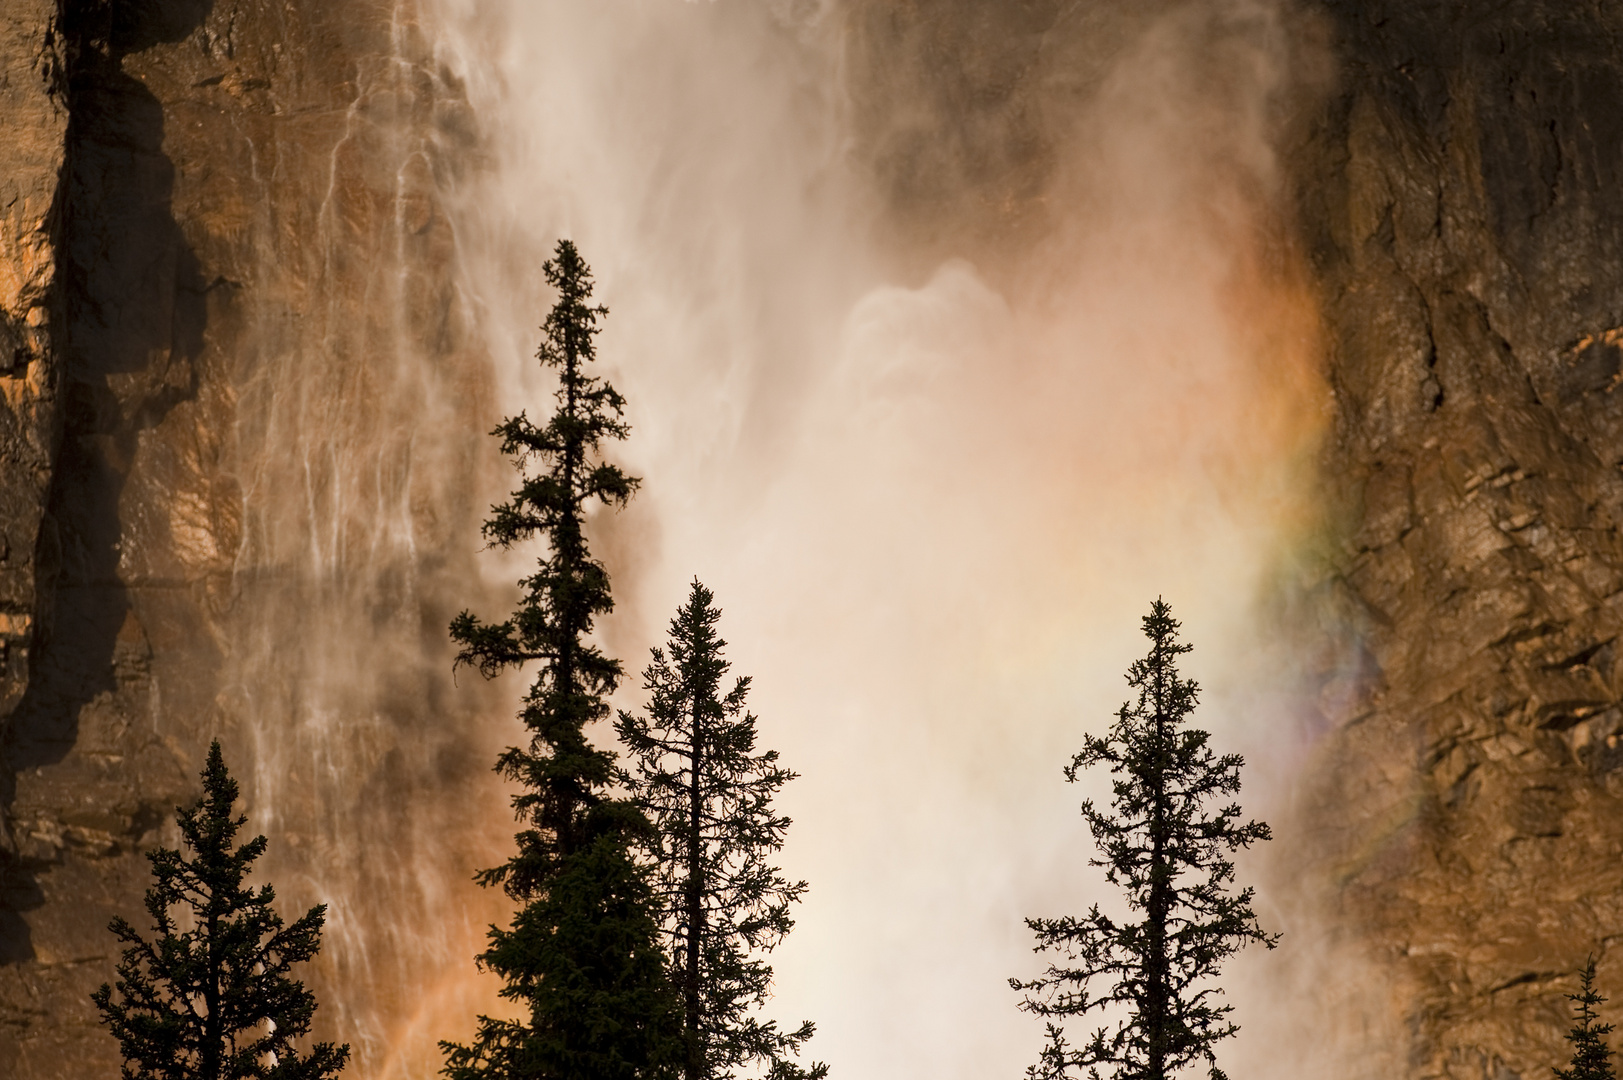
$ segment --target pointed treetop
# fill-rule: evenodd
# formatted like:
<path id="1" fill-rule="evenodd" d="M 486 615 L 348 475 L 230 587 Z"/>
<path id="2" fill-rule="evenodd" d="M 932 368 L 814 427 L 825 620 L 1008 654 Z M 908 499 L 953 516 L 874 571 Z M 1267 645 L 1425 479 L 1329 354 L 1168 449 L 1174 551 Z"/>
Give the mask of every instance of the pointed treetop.
<path id="1" fill-rule="evenodd" d="M 215 740 L 202 772 L 203 792 L 191 806 L 175 808 L 183 849 L 159 848 L 148 855 L 154 881 L 144 900 L 151 923 L 150 939 L 122 917 L 108 927 L 124 946 L 114 983 L 104 984 L 90 996 L 122 1050 L 125 1080 L 329 1080 L 345 1066 L 350 1048 L 321 1041 L 302 1051 L 317 1006 L 314 997 L 290 971 L 318 954 L 326 907 L 319 904 L 288 925 L 273 908 L 274 891 L 268 884 L 255 888 L 247 883 L 253 864 L 267 847 L 264 835 L 233 846 L 246 817 L 231 813 L 239 792 Z"/>
<path id="2" fill-rule="evenodd" d="M 758 751 L 756 717 L 746 709 L 750 680 L 740 676 L 723 685 L 730 668 L 717 630 L 721 614 L 711 591 L 695 578 L 687 598 L 671 620 L 669 642 L 653 651 L 643 681 L 650 698 L 646 717 L 621 711 L 617 730 L 634 763 L 624 781 L 656 827 L 661 842 L 649 852 L 661 906 L 671 981 L 680 992 L 685 1041 L 684 1080 L 732 1080 L 745 1069 L 773 1080 L 822 1080 L 828 1069 L 823 1063 L 800 1064 L 797 1057 L 815 1029 L 809 1021 L 789 1030 L 755 1014 L 769 997 L 773 971 L 764 958 L 794 926 L 791 909 L 804 895 L 807 883 L 787 881 L 773 861 L 791 821 L 771 805 L 775 795 L 796 774 L 781 765 L 775 750 Z"/>
<path id="3" fill-rule="evenodd" d="M 1053 956 L 1045 972 L 1033 980 L 1011 980 L 1012 988 L 1027 993 L 1021 1007 L 1048 1020 L 1048 1045 L 1027 1075 L 1033 1080 L 1071 1080 L 1097 1077 L 1100 1066 L 1112 1067 L 1118 1080 L 1165 1080 L 1204 1058 L 1214 1080 L 1222 1075 L 1215 1062 L 1215 1045 L 1238 1032 L 1216 979 L 1225 961 L 1249 943 L 1273 948 L 1278 936 L 1261 930 L 1254 911 L 1252 887 L 1234 888 L 1234 851 L 1271 838 L 1266 822 L 1245 821 L 1237 802 L 1243 758 L 1214 751 L 1208 733 L 1187 723 L 1198 702 L 1198 685 L 1180 675 L 1175 661 L 1192 647 L 1177 640 L 1178 623 L 1159 597 L 1141 624 L 1153 647 L 1130 667 L 1127 682 L 1138 691 L 1137 700 L 1123 704 L 1105 737 L 1084 734 L 1084 747 L 1063 770 L 1072 783 L 1088 768 L 1105 765 L 1113 777 L 1110 809 L 1086 799 L 1080 808 L 1100 854 L 1088 862 L 1105 870 L 1105 880 L 1124 891 L 1130 920 L 1115 919 L 1095 905 L 1085 915 L 1027 919 L 1040 951 Z M 1086 1042 L 1073 1045 L 1063 1023 L 1096 1012 L 1108 1013 L 1115 1027 L 1097 1027 Z"/>
<path id="4" fill-rule="evenodd" d="M 596 358 L 592 339 L 602 330 L 598 320 L 608 315 L 607 306 L 589 304 L 594 284 L 592 272 L 571 241 L 564 239 L 558 241 L 553 258 L 543 264 L 543 274 L 548 284 L 557 290 L 559 297 L 543 323 L 544 338 L 537 352 L 538 359 L 550 366 L 564 366 L 577 359 L 590 360 Z"/>
<path id="5" fill-rule="evenodd" d="M 1575 1022 L 1565 1039 L 1574 1046 L 1570 1066 L 1567 1070 L 1557 1067 L 1552 1070 L 1557 1080 L 1617 1080 L 1611 1060 L 1611 1052 L 1604 1038 L 1614 1030 L 1614 1025 L 1599 1023 L 1595 1007 L 1608 1000 L 1594 988 L 1596 962 L 1592 953 L 1581 976 L 1581 986 L 1578 993 L 1566 995 L 1568 1000 L 1575 1003 Z"/>

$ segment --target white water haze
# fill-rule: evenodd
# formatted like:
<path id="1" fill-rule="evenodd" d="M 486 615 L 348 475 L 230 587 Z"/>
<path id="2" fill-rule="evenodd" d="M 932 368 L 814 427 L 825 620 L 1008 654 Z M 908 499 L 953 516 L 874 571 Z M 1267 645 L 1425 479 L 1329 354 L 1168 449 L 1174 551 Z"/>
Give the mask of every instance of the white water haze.
<path id="1" fill-rule="evenodd" d="M 461 194 L 455 214 L 470 303 L 498 366 L 503 409 L 545 409 L 547 385 L 528 357 L 546 303 L 537 268 L 560 234 L 581 246 L 612 313 L 599 345 L 605 369 L 628 398 L 634 434 L 619 453 L 645 485 L 633 509 L 598 530 L 622 604 L 605 637 L 634 673 L 695 574 L 717 592 L 735 670 L 754 676 L 763 736 L 802 775 L 782 799 L 796 820 L 784 865 L 813 884 L 796 931 L 776 955 L 778 1019 L 817 1021 L 812 1053 L 846 1078 L 1013 1076 L 1036 1057 L 1042 1025 L 1017 1011 L 1006 979 L 1036 971 L 1022 916 L 1080 911 L 1101 892 L 1062 763 L 1118 707 L 1148 601 L 1165 595 L 1197 647 L 1192 667 L 1214 690 L 1202 718 L 1228 746 L 1258 753 L 1293 740 L 1288 717 L 1246 706 L 1275 699 L 1287 680 L 1246 659 L 1258 646 L 1257 597 L 1312 520 L 1307 466 L 1325 414 L 1311 308 L 1281 241 L 1274 143 L 1303 58 L 1281 10 L 1270 3 L 1074 5 L 1033 27 L 998 6 L 597 0 L 446 2 L 444 57 L 465 81 L 493 169 Z M 1230 1046 L 1252 1065 L 1283 1057 Z"/>
<path id="2" fill-rule="evenodd" d="M 1119 707 L 1149 601 L 1165 596 L 1197 649 L 1189 670 L 1210 689 L 1198 720 L 1252 759 L 1247 800 L 1261 812 L 1282 805 L 1298 739 L 1258 601 L 1314 526 L 1310 463 L 1326 417 L 1313 307 L 1286 237 L 1275 146 L 1313 51 L 1280 6 L 1264 1 L 1020 5 L 787 0 L 435 0 L 423 24 L 448 85 L 464 87 L 478 145 L 421 151 L 467 157 L 446 192 L 462 315 L 484 355 L 460 357 L 476 394 L 412 357 L 410 283 L 379 302 L 397 337 L 354 351 L 402 356 L 377 392 L 411 395 L 395 450 L 337 453 L 347 461 L 407 461 L 432 479 L 374 471 L 375 504 L 417 518 L 466 479 L 484 498 L 490 485 L 461 440 L 522 408 L 544 415 L 552 389 L 531 358 L 549 299 L 539 269 L 559 235 L 578 243 L 612 312 L 599 345 L 604 371 L 627 397 L 633 436 L 615 452 L 644 485 L 631 510 L 593 525 L 620 603 L 602 635 L 630 673 L 619 704 L 638 707 L 638 673 L 694 575 L 716 591 L 736 673 L 753 675 L 762 738 L 802 775 L 780 800 L 795 819 L 783 866 L 813 887 L 776 956 L 775 1018 L 818 1023 L 810 1051 L 841 1079 L 1014 1077 L 1035 1059 L 1043 1034 L 1006 983 L 1039 970 L 1022 917 L 1080 911 L 1105 896 L 1062 764 Z M 466 1038 L 496 988 L 471 963 L 484 920 L 502 917 L 502 898 L 468 882 L 470 869 L 501 858 L 513 828 L 496 780 L 466 762 L 520 737 L 509 708 L 527 677 L 507 675 L 494 695 L 466 674 L 420 740 L 456 762 L 407 835 L 432 836 L 436 814 L 456 815 L 441 837 L 367 872 L 315 858 L 317 893 L 333 903 L 328 990 L 358 1048 L 358 1076 L 433 1076 L 437 1038 Z M 311 768 L 345 769 L 331 744 L 382 755 L 391 697 L 428 692 L 405 677 L 395 686 L 321 690 L 343 706 L 300 712 Z M 468 566 L 478 535 L 432 537 L 452 556 L 425 554 L 419 527 L 362 512 L 374 582 Z M 1308 1052 L 1285 1054 L 1259 1004 L 1284 994 L 1240 989 L 1238 1021 L 1264 1033 L 1225 1048 L 1237 1076 L 1335 1075 Z M 477 580 L 426 584 L 432 613 L 464 604 L 495 617 L 524 561 L 484 552 Z M 256 787 L 273 837 L 292 820 L 268 751 Z M 312 581 L 346 580 L 341 550 L 311 541 Z M 1286 985 L 1283 969 L 1249 957 L 1241 986 Z M 289 412 L 284 422 L 336 438 L 333 420 Z M 368 906 L 395 888 L 411 901 L 388 915 Z M 340 735 L 323 733 L 339 714 L 372 718 Z M 329 672 L 379 667 L 344 655 L 324 661 Z M 392 149 L 403 178 L 418 150 Z M 345 623 L 316 639 L 346 641 Z"/>

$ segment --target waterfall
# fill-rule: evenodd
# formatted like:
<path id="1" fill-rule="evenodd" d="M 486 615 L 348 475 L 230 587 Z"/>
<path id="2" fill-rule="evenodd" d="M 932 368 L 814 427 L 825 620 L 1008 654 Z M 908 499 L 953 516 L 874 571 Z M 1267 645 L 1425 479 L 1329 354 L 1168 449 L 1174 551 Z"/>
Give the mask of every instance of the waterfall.
<path id="1" fill-rule="evenodd" d="M 266 280 L 251 283 L 234 381 L 236 420 L 227 450 L 241 485 L 239 538 L 221 600 L 226 655 L 219 709 L 253 762 L 245 789 L 253 826 L 273 839 L 261 872 L 289 905 L 328 904 L 324 949 L 315 984 L 324 1007 L 317 1027 L 354 1043 L 354 1073 L 366 1077 L 429 1076 L 439 1068 L 436 1042 L 495 999 L 471 965 L 488 923 L 506 918 L 503 898 L 475 887 L 472 874 L 502 859 L 510 829 L 504 786 L 488 769 L 510 732 L 512 686 L 492 694 L 474 674 L 453 679 L 446 625 L 463 605 L 495 609 L 506 596 L 479 555 L 482 512 L 506 481 L 483 434 L 495 421 L 495 375 L 458 285 L 455 237 L 443 205 L 478 152 L 464 100 L 438 67 L 409 1 L 390 10 L 373 51 L 357 51 L 348 94 L 307 130 L 254 148 L 253 170 L 270 175 L 275 193 L 255 219 Z"/>
<path id="2" fill-rule="evenodd" d="M 1313 80 L 1311 51 L 1283 8 L 1265 2 L 987 5 L 952 3 L 442 0 L 437 50 L 465 88 L 491 158 L 450 211 L 503 411 L 544 409 L 546 388 L 526 359 L 545 303 L 537 268 L 556 235 L 571 236 L 592 265 L 610 315 L 599 356 L 629 404 L 624 462 L 645 484 L 631 510 L 596 524 L 621 607 L 602 629 L 610 650 L 636 672 L 694 574 L 715 590 L 736 671 L 753 675 L 763 740 L 803 775 L 781 799 L 796 821 L 784 856 L 789 874 L 813 883 L 796 931 L 776 953 L 775 1017 L 819 1023 L 813 1052 L 849 1077 L 1009 1074 L 1034 1058 L 1041 1031 L 1015 1008 L 1005 979 L 1032 969 L 1022 916 L 1079 911 L 1100 894 L 1075 806 L 1084 793 L 1061 783 L 1059 765 L 1119 706 L 1140 615 L 1162 594 L 1184 621 L 1209 703 L 1199 718 L 1254 760 L 1251 798 L 1267 810 L 1267 779 L 1293 764 L 1289 650 L 1271 641 L 1257 602 L 1315 529 L 1310 465 L 1327 413 L 1313 303 L 1290 239 L 1275 151 L 1293 96 Z M 1233 1051 L 1284 1075 L 1302 1063 L 1256 1042 Z"/>
<path id="3" fill-rule="evenodd" d="M 1043 1037 L 1004 982 L 1035 968 L 1022 918 L 1110 904 L 1076 810 L 1104 778 L 1066 788 L 1059 767 L 1119 706 L 1140 616 L 1159 594 L 1183 622 L 1215 745 L 1247 756 L 1245 806 L 1280 837 L 1240 863 L 1280 951 L 1242 954 L 1224 978 L 1244 1031 L 1224 1051 L 1231 1074 L 1282 1079 L 1537 1072 L 1557 1060 L 1566 976 L 1607 939 L 1619 748 L 1615 434 L 1619 320 L 1606 274 L 1623 239 L 1604 134 L 1617 88 L 1615 13 L 1603 5 L 1418 5 L 1239 0 L 14 0 L 0 24 L 7 111 L 0 278 L 0 1075 L 22 1079 L 116 1073 L 118 1052 L 89 997 L 116 963 L 109 919 L 139 921 L 151 850 L 171 846 L 211 738 L 221 738 L 284 916 L 329 904 L 325 950 L 304 973 L 322 1003 L 315 1035 L 353 1043 L 352 1077 L 430 1077 L 499 989 L 472 961 L 510 903 L 470 879 L 511 851 L 510 791 L 491 772 L 527 678 L 453 673 L 446 623 L 461 608 L 500 619 L 535 553 L 482 551 L 479 523 L 513 478 L 487 433 L 503 414 L 550 409 L 548 376 L 531 359 L 549 297 L 539 267 L 560 235 L 578 242 L 610 307 L 601 368 L 627 396 L 632 438 L 613 450 L 645 482 L 629 510 L 590 522 L 619 606 L 598 631 L 631 675 L 616 704 L 641 705 L 635 674 L 695 574 L 716 592 L 735 670 L 752 675 L 762 737 L 796 770 L 785 871 L 813 886 L 776 964 L 775 1017 L 819 1023 L 812 1051 L 844 1076 L 1005 1074 L 1031 1061 Z"/>

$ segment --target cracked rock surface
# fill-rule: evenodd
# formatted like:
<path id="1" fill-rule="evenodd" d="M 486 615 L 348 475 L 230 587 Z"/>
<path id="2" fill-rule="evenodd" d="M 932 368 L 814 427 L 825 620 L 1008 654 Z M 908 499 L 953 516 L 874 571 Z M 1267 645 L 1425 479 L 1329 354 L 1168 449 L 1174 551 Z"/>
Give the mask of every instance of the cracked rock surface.
<path id="1" fill-rule="evenodd" d="M 1300 7 L 1321 17 L 1336 64 L 1334 87 L 1290 154 L 1300 233 L 1322 291 L 1337 415 L 1325 472 L 1337 548 L 1319 596 L 1333 646 L 1321 676 L 1322 731 L 1304 783 L 1298 851 L 1332 919 L 1369 958 L 1399 1029 L 1401 1075 L 1429 1080 L 1532 1080 L 1560 1059 L 1572 973 L 1596 953 L 1602 993 L 1623 999 L 1623 716 L 1623 5 L 1600 3 L 1325 0 Z M 382 5 L 304 0 L 162 0 L 112 7 L 87 0 L 7 0 L 0 24 L 0 532 L 0 1076 L 22 1080 L 116 1074 L 115 1046 L 98 1028 L 87 994 L 111 973 L 107 919 L 135 913 L 147 873 L 141 851 L 165 839 L 172 806 L 190 795 L 207 735 L 219 730 L 247 762 L 241 686 L 259 648 L 253 627 L 306 605 L 288 554 L 301 523 L 271 514 L 290 478 L 263 452 L 293 420 L 362 443 L 377 436 L 335 413 L 297 413 L 277 391 L 298 377 L 335 401 L 346 392 L 407 430 L 424 412 L 385 381 L 341 386 L 343 372 L 377 373 L 366 268 L 400 250 L 421 273 L 407 284 L 412 336 L 455 358 L 466 336 L 448 313 L 449 239 L 436 203 L 437 158 L 399 154 L 388 132 L 421 127 L 462 148 L 455 96 L 401 55 Z M 480 499 L 417 491 L 426 552 L 476 528 Z M 400 600 L 392 569 L 360 600 L 442 639 L 449 600 Z M 1061 4 L 1010 3 L 1009 25 L 1037 41 Z M 908 202 L 933 213 L 935 170 L 897 181 Z M 319 848 L 319 823 L 291 818 L 273 843 Z M 391 760 L 371 781 L 400 787 L 429 773 Z M 440 707 L 415 684 L 398 690 L 401 715 Z M 398 63 L 421 93 L 377 90 L 386 65 Z M 435 463 L 439 473 L 467 475 L 471 462 Z"/>
<path id="2" fill-rule="evenodd" d="M 450 683 L 443 629 L 453 601 L 416 586 L 375 535 L 319 505 L 301 515 L 298 478 L 351 454 L 399 461 L 406 439 L 427 473 L 459 479 L 460 488 L 427 490 L 407 473 L 388 496 L 410 508 L 411 540 L 433 554 L 477 527 L 474 461 L 442 462 L 419 417 L 462 400 L 422 379 L 391 381 L 400 342 L 376 324 L 403 308 L 422 363 L 466 357 L 450 299 L 449 230 L 437 204 L 442 148 L 468 145 L 457 96 L 426 63 L 406 6 L 270 0 L 8 0 L 0 14 L 0 459 L 0 1067 L 7 1080 L 118 1075 L 117 1045 L 100 1026 L 88 993 L 113 975 L 112 915 L 139 918 L 151 846 L 173 842 L 173 807 L 192 798 L 209 738 L 220 736 L 262 828 L 268 795 L 255 763 L 286 789 L 266 869 L 287 906 L 327 899 L 286 868 L 314 856 L 343 866 L 347 853 L 300 850 L 335 817 L 361 822 L 387 805 L 368 784 L 401 789 L 485 765 L 446 755 L 430 731 L 450 710 L 428 688 L 397 678 L 402 700 L 362 764 L 345 771 L 354 801 L 298 783 L 315 755 L 295 721 L 315 664 L 308 653 L 339 639 L 374 648 L 430 646 L 404 663 Z M 333 535 L 373 557 L 355 625 L 291 633 L 315 608 L 302 557 L 323 513 Z M 387 845 L 409 865 L 415 826 L 395 813 Z M 254 707 L 288 718 L 275 740 L 255 741 Z M 356 870 L 356 892 L 410 898 L 410 885 L 362 879 Z M 322 1029 L 343 1023 L 342 1005 L 323 993 Z M 455 367 L 463 396 L 478 396 L 474 369 Z M 413 975 L 378 969 L 378 982 L 410 985 Z M 426 763 L 396 749 L 394 740 L 422 750 Z M 357 520 L 388 517 L 363 504 Z"/>
<path id="3" fill-rule="evenodd" d="M 1324 292 L 1338 424 L 1328 464 L 1343 542 L 1326 596 L 1348 634 L 1322 705 L 1329 725 L 1309 784 L 1308 823 L 1331 916 L 1363 937 L 1405 1026 L 1407 1075 L 1492 1080 L 1544 1076 L 1561 1058 L 1574 972 L 1595 952 L 1603 994 L 1623 995 L 1623 808 L 1623 396 L 1623 200 L 1623 8 L 1609 4 L 1366 2 L 1330 4 L 1340 88 L 1295 161 L 1304 231 Z"/>

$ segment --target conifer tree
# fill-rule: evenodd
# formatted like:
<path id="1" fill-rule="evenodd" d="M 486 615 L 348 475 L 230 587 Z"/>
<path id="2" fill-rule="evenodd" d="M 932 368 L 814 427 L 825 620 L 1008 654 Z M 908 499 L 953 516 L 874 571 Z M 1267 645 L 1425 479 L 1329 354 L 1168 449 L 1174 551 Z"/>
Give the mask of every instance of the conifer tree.
<path id="1" fill-rule="evenodd" d="M 1105 869 L 1106 880 L 1121 889 L 1136 919 L 1122 921 L 1106 915 L 1095 904 L 1085 917 L 1026 919 L 1037 938 L 1036 951 L 1062 954 L 1035 981 L 1010 980 L 1012 988 L 1026 992 L 1021 1008 L 1048 1019 L 1048 1044 L 1027 1075 L 1033 1080 L 1063 1080 L 1082 1070 L 1097 1078 L 1099 1066 L 1110 1066 L 1117 1080 L 1165 1080 L 1184 1067 L 1204 1058 L 1214 1080 L 1224 1077 L 1215 1061 L 1214 1044 L 1238 1031 L 1212 980 L 1226 959 L 1253 941 L 1272 948 L 1278 938 L 1261 931 L 1252 908 L 1253 889 L 1232 892 L 1234 850 L 1271 838 L 1265 823 L 1241 821 L 1236 803 L 1212 808 L 1212 801 L 1238 794 L 1241 757 L 1214 753 L 1207 733 L 1186 724 L 1198 701 L 1198 685 L 1179 676 L 1175 660 L 1192 648 L 1177 641 L 1179 625 L 1159 598 L 1142 624 L 1152 650 L 1129 668 L 1128 684 L 1139 691 L 1137 701 L 1124 704 L 1106 737 L 1085 736 L 1083 749 L 1064 770 L 1068 781 L 1075 782 L 1084 768 L 1105 764 L 1113 775 L 1112 813 L 1084 801 L 1081 811 L 1103 857 L 1089 862 Z M 1106 1009 L 1122 1017 L 1078 1046 L 1068 1042 L 1062 1021 Z M 1092 988 L 1100 979 L 1109 985 L 1100 993 Z"/>
<path id="2" fill-rule="evenodd" d="M 1553 1069 L 1556 1080 L 1617 1080 L 1611 1060 L 1611 1052 L 1604 1037 L 1614 1030 L 1614 1025 L 1598 1023 L 1595 1007 L 1606 1001 L 1594 988 L 1595 960 L 1591 955 L 1581 976 L 1580 993 L 1567 995 L 1567 999 L 1575 1003 L 1576 1021 L 1566 1037 L 1573 1047 L 1570 1069 Z"/>
<path id="3" fill-rule="evenodd" d="M 154 880 L 144 899 L 155 937 L 149 941 L 126 920 L 116 917 L 108 928 L 125 944 L 115 985 L 104 984 L 90 996 L 122 1048 L 124 1080 L 324 1080 L 337 1074 L 347 1061 L 350 1047 L 318 1042 L 305 1054 L 295 1045 L 307 1035 L 317 1006 L 313 995 L 288 971 L 318 953 L 326 906 L 318 905 L 289 926 L 272 909 L 275 893 L 269 884 L 252 889 L 244 882 L 268 843 L 263 835 L 234 848 L 235 837 L 247 817 L 231 815 L 239 787 L 226 770 L 218 741 L 212 743 L 203 773 L 204 794 L 189 808 L 176 808 L 184 851 L 161 848 L 149 854 Z"/>
<path id="4" fill-rule="evenodd" d="M 651 698 L 647 718 L 621 711 L 617 730 L 637 766 L 626 780 L 663 841 L 654 854 L 672 981 L 680 992 L 685 1042 L 683 1080 L 730 1080 L 740 1068 L 760 1064 L 772 1080 L 821 1080 L 828 1072 L 825 1064 L 802 1068 L 793 1059 L 815 1028 L 807 1021 L 791 1032 L 751 1014 L 768 996 L 773 969 L 762 959 L 794 926 L 788 909 L 806 892 L 807 882 L 789 883 L 767 859 L 781 848 L 790 819 L 772 810 L 772 798 L 795 774 L 779 765 L 777 751 L 756 752 L 756 718 L 744 708 L 751 680 L 741 676 L 725 691 L 722 684 L 730 668 L 716 630 L 720 615 L 711 592 L 695 579 L 688 598 L 671 623 L 667 648 L 654 650 L 643 683 Z"/>
<path id="5" fill-rule="evenodd" d="M 591 745 L 585 728 L 606 716 L 622 667 L 590 641 L 596 618 L 613 610 L 608 573 L 591 554 L 583 526 L 591 503 L 624 506 L 639 483 L 600 456 L 604 439 L 624 439 L 623 400 L 610 384 L 588 373 L 605 308 L 590 304 L 593 278 L 574 245 L 565 239 L 542 270 L 559 295 L 545 322 L 537 358 L 558 373 L 557 409 L 543 426 L 521 413 L 494 429 L 522 477 L 520 485 L 483 525 L 483 536 L 498 548 L 544 538 L 547 549 L 533 574 L 520 580 L 521 604 L 508 620 L 489 625 L 464 610 L 451 624 L 450 635 L 461 646 L 456 663 L 474 665 L 487 678 L 534 661 L 540 666 L 520 712 L 529 742 L 502 752 L 495 768 L 520 787 L 513 806 L 522 825 L 510 860 L 477 876 L 485 886 L 500 886 L 521 906 L 508 929 L 492 927 L 480 965 L 505 979 L 502 997 L 521 1005 L 527 1016 L 517 1020 L 482 1017 L 472 1044 L 441 1043 L 452 1080 L 527 1078 L 550 1080 L 655 1080 L 672 1074 L 681 1050 L 675 997 L 665 975 L 649 875 L 635 860 L 633 846 L 647 842 L 648 820 L 628 802 L 608 795 L 615 773 L 613 752 Z"/>

